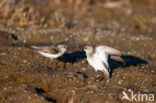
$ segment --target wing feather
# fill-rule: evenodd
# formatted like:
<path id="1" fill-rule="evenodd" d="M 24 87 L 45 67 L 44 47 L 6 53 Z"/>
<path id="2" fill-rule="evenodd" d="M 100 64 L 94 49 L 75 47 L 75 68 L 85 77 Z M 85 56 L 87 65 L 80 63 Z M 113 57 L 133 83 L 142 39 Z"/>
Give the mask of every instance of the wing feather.
<path id="1" fill-rule="evenodd" d="M 57 54 L 59 52 L 58 48 L 50 46 L 51 47 L 45 46 L 31 46 L 32 49 L 46 53 L 55 54 Z"/>
<path id="2" fill-rule="evenodd" d="M 115 55 L 109 57 L 112 59 L 118 61 L 122 63 L 124 63 L 124 59 L 123 59 L 119 56 L 113 56 Z"/>
<path id="3" fill-rule="evenodd" d="M 121 52 L 119 50 L 106 46 L 99 46 L 96 48 L 99 53 L 102 52 L 103 52 L 109 55 L 116 55 L 121 56 Z"/>

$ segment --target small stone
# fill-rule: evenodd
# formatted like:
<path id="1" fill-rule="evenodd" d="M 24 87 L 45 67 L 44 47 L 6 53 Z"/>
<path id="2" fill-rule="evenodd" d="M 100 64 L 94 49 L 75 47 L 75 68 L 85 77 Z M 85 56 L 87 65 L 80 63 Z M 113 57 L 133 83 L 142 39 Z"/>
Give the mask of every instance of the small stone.
<path id="1" fill-rule="evenodd" d="M 27 41 L 28 40 L 23 40 L 23 43 L 26 43 Z"/>
<path id="2" fill-rule="evenodd" d="M 131 90 L 133 89 L 128 89 L 129 92 L 133 91 Z"/>
<path id="3" fill-rule="evenodd" d="M 31 98 L 29 95 L 28 99 L 32 99 Z"/>
<path id="4" fill-rule="evenodd" d="M 90 91 L 90 94 L 93 94 L 94 92 L 95 91 Z"/>
<path id="5" fill-rule="evenodd" d="M 81 68 L 82 71 L 86 71 L 86 69 L 85 68 Z"/>
<path id="6" fill-rule="evenodd" d="M 5 75 L 6 80 L 8 77 L 8 75 Z"/>
<path id="7" fill-rule="evenodd" d="M 1 53 L 2 56 L 5 56 L 7 54 L 5 53 Z"/>
<path id="8" fill-rule="evenodd" d="M 154 73 L 154 70 L 151 70 L 152 73 Z"/>
<path id="9" fill-rule="evenodd" d="M 109 83 L 111 81 L 108 80 L 105 82 Z"/>
<path id="10" fill-rule="evenodd" d="M 23 60 L 23 63 L 27 63 L 27 61 L 25 60 Z"/>
<path id="11" fill-rule="evenodd" d="M 100 93 L 100 95 L 105 95 L 102 93 Z"/>
<path id="12" fill-rule="evenodd" d="M 6 86 L 5 88 L 4 86 L 3 90 L 7 90 Z"/>
<path id="13" fill-rule="evenodd" d="M 124 80 L 120 80 L 121 81 L 117 81 L 119 82 L 117 83 L 121 85 L 123 81 Z"/>

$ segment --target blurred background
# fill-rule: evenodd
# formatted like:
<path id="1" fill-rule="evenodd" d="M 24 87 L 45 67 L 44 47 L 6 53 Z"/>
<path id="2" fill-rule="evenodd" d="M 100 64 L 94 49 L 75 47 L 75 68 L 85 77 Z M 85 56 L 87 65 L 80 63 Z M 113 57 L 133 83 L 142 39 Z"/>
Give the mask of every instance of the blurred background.
<path id="1" fill-rule="evenodd" d="M 156 24 L 156 11 L 155 13 L 156 7 L 155 8 L 156 0 L 84 0 L 86 1 L 80 0 L 23 0 L 0 0 L 0 23 L 2 27 L 0 29 L 6 29 L 3 25 L 14 28 L 16 28 L 9 32 L 12 32 L 16 34 L 26 33 L 21 31 L 23 30 L 19 28 L 27 28 L 26 31 L 30 34 L 46 33 L 48 34 L 56 31 L 60 32 L 61 31 L 65 34 L 70 34 L 65 37 L 65 41 L 75 41 L 75 38 L 80 40 L 76 40 L 76 41 L 88 43 L 104 41 L 106 39 L 103 39 L 106 34 L 110 36 L 122 34 L 122 35 L 127 37 L 130 39 L 150 39 L 154 36 L 155 32 L 156 32 L 154 28 Z M 59 41 L 56 36 L 55 39 L 55 41 L 53 36 L 51 36 L 51 40 L 47 41 L 54 41 L 54 42 Z M 144 38 L 139 36 L 146 36 Z M 129 38 L 129 35 L 133 36 Z M 17 31 L 17 26 L 19 29 Z M 59 34 L 61 38 L 62 35 Z M 24 38 L 27 39 L 27 37 Z"/>
<path id="2" fill-rule="evenodd" d="M 105 100 L 105 103 L 127 103 L 126 100 L 121 101 L 123 90 L 130 95 L 130 91 L 134 91 L 136 93 L 150 94 L 151 93 L 156 94 L 156 52 L 156 0 L 0 0 L 0 103 L 76 103 L 103 103 Z M 99 80 L 95 80 L 95 72 L 93 68 L 88 65 L 85 58 L 81 61 L 70 63 L 72 62 L 64 62 L 56 59 L 52 61 L 49 59 L 45 58 L 27 47 L 33 44 L 41 44 L 62 42 L 67 41 L 74 43 L 70 50 L 80 50 L 81 44 L 99 45 L 99 44 L 113 47 L 121 51 L 123 59 L 126 61 L 126 66 L 116 62 L 112 64 L 113 71 L 112 76 L 109 81 L 104 78 L 100 78 Z M 75 60 L 76 57 L 71 57 L 67 59 Z"/>

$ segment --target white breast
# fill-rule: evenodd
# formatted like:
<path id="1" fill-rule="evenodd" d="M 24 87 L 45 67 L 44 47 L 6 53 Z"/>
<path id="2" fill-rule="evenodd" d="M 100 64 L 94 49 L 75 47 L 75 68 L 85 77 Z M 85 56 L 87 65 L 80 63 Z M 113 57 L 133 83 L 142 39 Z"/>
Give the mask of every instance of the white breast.
<path id="1" fill-rule="evenodd" d="M 96 71 L 99 70 L 103 70 L 104 68 L 103 62 L 102 61 L 97 54 L 93 54 L 95 55 L 91 58 L 87 58 L 87 59 L 89 63 Z"/>
<path id="2" fill-rule="evenodd" d="M 99 70 L 103 72 L 104 72 L 104 74 L 108 79 L 110 76 L 109 72 L 106 66 L 110 67 L 109 66 L 108 63 L 107 59 L 108 61 L 108 55 L 105 51 L 105 50 L 100 47 L 100 48 L 97 49 L 96 47 L 96 52 L 95 53 L 92 57 L 88 57 L 87 55 L 87 59 L 89 63 L 95 70 L 95 71 Z"/>
<path id="3" fill-rule="evenodd" d="M 46 57 L 53 59 L 53 58 L 57 58 L 61 55 L 59 54 L 51 54 L 39 51 L 40 54 Z"/>
<path id="4" fill-rule="evenodd" d="M 104 49 L 105 48 L 99 47 L 97 47 L 96 50 L 98 58 L 101 59 L 108 67 L 108 55 Z"/>

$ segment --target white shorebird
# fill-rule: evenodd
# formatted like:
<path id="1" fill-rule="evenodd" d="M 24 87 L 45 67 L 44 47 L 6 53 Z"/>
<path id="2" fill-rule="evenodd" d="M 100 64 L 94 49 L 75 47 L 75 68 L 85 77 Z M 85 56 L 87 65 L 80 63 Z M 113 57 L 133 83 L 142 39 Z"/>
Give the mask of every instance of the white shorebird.
<path id="1" fill-rule="evenodd" d="M 39 51 L 37 52 L 43 56 L 47 57 L 53 60 L 55 58 L 57 58 L 63 55 L 67 50 L 67 44 L 66 46 L 67 42 L 63 42 L 55 44 L 48 46 L 31 46 L 31 48 L 37 51 Z"/>
<path id="2" fill-rule="evenodd" d="M 85 45 L 84 50 L 86 53 L 88 63 L 94 68 L 96 72 L 99 70 L 104 72 L 105 77 L 108 79 L 110 78 L 110 70 L 108 62 L 108 56 L 110 55 L 112 59 L 114 59 L 121 62 L 125 62 L 124 61 L 120 56 L 121 56 L 121 52 L 120 51 L 110 47 L 101 45 L 101 46 L 94 47 L 92 46 L 86 46 Z"/>

